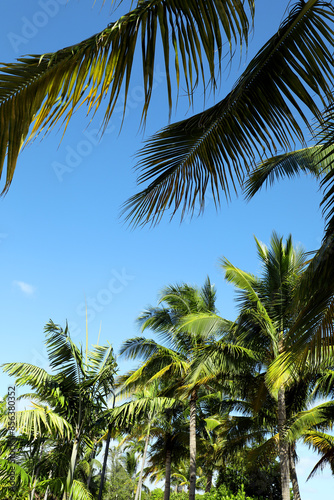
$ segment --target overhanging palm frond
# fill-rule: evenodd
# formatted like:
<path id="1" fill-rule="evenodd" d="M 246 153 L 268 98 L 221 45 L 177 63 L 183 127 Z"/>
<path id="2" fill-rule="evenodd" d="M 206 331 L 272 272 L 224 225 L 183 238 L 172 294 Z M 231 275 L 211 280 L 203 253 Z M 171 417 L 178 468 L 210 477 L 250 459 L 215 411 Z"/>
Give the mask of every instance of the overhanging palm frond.
<path id="1" fill-rule="evenodd" d="M 276 181 L 285 177 L 290 178 L 301 175 L 299 173 L 310 173 L 317 177 L 324 175 L 328 169 L 332 164 L 334 160 L 334 146 L 326 150 L 322 145 L 318 145 L 287 153 L 275 156 L 262 162 L 249 176 L 245 183 L 245 194 L 246 198 L 250 199 L 262 188 L 264 184 L 271 185 Z"/>
<path id="2" fill-rule="evenodd" d="M 278 148 L 289 149 L 295 139 L 304 140 L 300 124 L 294 116 L 298 115 L 305 124 L 309 125 L 299 101 L 319 119 L 321 114 L 312 95 L 324 97 L 330 93 L 330 83 L 332 75 L 332 58 L 329 48 L 334 42 L 332 32 L 333 8 L 328 2 L 310 0 L 306 3 L 300 0 L 291 10 L 289 15 L 280 27 L 278 32 L 266 43 L 251 62 L 230 93 L 219 103 L 211 108 L 188 119 L 166 127 L 151 138 L 139 154 L 139 168 L 141 173 L 138 179 L 139 184 L 150 182 L 149 186 L 126 202 L 123 213 L 127 221 L 134 225 L 158 222 L 166 210 L 171 209 L 172 218 L 181 207 L 181 220 L 186 213 L 193 214 L 198 202 L 199 212 L 203 212 L 207 188 L 212 195 L 216 205 L 220 204 L 220 190 L 229 196 L 231 187 L 236 190 L 257 155 L 261 157 L 266 149 L 272 154 Z"/>
<path id="3" fill-rule="evenodd" d="M 170 68 L 170 47 L 174 47 L 177 87 L 180 82 L 180 71 L 183 71 L 189 97 L 199 78 L 204 78 L 202 50 L 208 63 L 211 82 L 215 82 L 216 62 L 220 68 L 223 42 L 221 32 L 225 34 L 231 49 L 234 43 L 248 42 L 249 20 L 242 0 L 193 0 L 185 2 L 181 0 L 138 1 L 137 7 L 99 33 L 77 44 L 54 53 L 27 56 L 14 63 L 3 65 L 0 69 L 0 176 L 3 170 L 5 157 L 7 153 L 7 172 L 4 193 L 8 190 L 12 180 L 19 152 L 24 142 L 31 139 L 42 130 L 47 132 L 62 118 L 66 128 L 69 120 L 77 107 L 85 103 L 90 111 L 96 111 L 105 96 L 110 95 L 104 118 L 104 127 L 108 123 L 122 88 L 125 90 L 124 113 L 125 110 L 136 46 L 141 44 L 143 74 L 144 100 L 142 116 L 145 120 L 154 84 L 155 49 L 158 39 L 162 40 L 169 105 L 171 109 L 172 99 Z M 253 0 L 247 0 L 248 7 L 253 16 Z M 33 122 L 33 127 L 28 138 L 30 126 Z"/>

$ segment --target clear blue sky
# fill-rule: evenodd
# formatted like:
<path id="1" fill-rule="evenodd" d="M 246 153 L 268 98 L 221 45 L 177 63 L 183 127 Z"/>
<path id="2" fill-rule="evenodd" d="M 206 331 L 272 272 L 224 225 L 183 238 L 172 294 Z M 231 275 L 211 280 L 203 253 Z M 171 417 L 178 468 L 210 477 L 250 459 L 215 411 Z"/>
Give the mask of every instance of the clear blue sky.
<path id="1" fill-rule="evenodd" d="M 285 237 L 289 234 L 308 251 L 319 247 L 324 225 L 319 207 L 321 197 L 316 183 L 308 177 L 276 184 L 274 188 L 262 192 L 247 204 L 241 197 L 223 205 L 217 213 L 210 198 L 203 216 L 180 224 L 178 217 L 170 223 L 166 217 L 158 227 L 130 230 L 119 219 L 120 207 L 127 198 L 136 192 L 134 165 L 134 155 L 144 139 L 166 124 L 168 120 L 166 89 L 161 58 L 155 76 L 156 85 L 145 133 L 138 133 L 142 100 L 140 63 L 136 64 L 130 91 L 129 111 L 119 136 L 120 111 L 116 111 L 108 131 L 100 143 L 95 136 L 103 115 L 99 113 L 89 127 L 84 111 L 75 116 L 62 142 L 56 128 L 43 142 L 38 139 L 22 152 L 12 186 L 6 197 L 0 200 L 0 248 L 2 264 L 0 287 L 1 316 L 0 321 L 2 348 L 0 352 L 0 362 L 24 361 L 48 368 L 46 354 L 43 347 L 44 336 L 43 327 L 49 319 L 63 326 L 68 319 L 75 342 L 85 342 L 85 297 L 88 305 L 90 342 L 95 344 L 101 324 L 101 343 L 111 342 L 117 352 L 122 341 L 139 333 L 134 320 L 148 304 L 155 305 L 159 290 L 167 284 L 185 282 L 200 286 L 208 274 L 218 290 L 218 307 L 222 316 L 233 319 L 236 314 L 233 290 L 224 280 L 218 262 L 223 255 L 238 266 L 253 273 L 259 272 L 253 236 L 268 244 L 273 229 Z M 101 30 L 118 15 L 111 13 L 110 4 L 91 0 L 17 0 L 2 3 L 0 61 L 10 62 L 21 55 L 46 53 L 73 44 Z M 257 15 L 254 35 L 251 39 L 248 60 L 274 32 L 284 16 L 288 1 L 256 0 Z M 303 500 L 312 500 L 316 495 L 326 499 L 334 483 L 328 470 L 305 485 L 305 479 L 318 458 L 301 447 L 300 483 Z M 236 63 L 223 79 L 216 99 L 224 95 L 245 65 L 245 57 L 241 64 Z M 173 121 L 190 114 L 187 101 L 181 88 L 178 108 L 172 117 Z M 199 90 L 195 100 L 195 111 L 203 110 L 203 96 Z M 1 389 L 4 394 L 12 380 L 1 374 Z M 58 165 L 65 165 L 67 170 L 61 174 Z M 125 364 L 120 361 L 120 370 L 125 369 Z"/>

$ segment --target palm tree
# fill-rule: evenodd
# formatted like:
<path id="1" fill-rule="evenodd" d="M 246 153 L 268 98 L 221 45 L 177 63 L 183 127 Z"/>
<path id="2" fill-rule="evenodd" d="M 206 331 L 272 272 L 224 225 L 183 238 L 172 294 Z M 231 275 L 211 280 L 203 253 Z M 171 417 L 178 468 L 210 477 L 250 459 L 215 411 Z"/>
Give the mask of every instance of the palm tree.
<path id="1" fill-rule="evenodd" d="M 169 347 L 157 344 L 154 340 L 148 340 L 142 337 L 130 339 L 124 343 L 121 349 L 121 354 L 133 359 L 140 357 L 144 359 L 143 365 L 133 373 L 129 374 L 125 385 L 131 386 L 139 381 L 142 385 L 148 380 L 165 380 L 169 377 L 170 382 L 179 388 L 183 386 L 185 377 L 189 372 L 192 363 L 201 347 L 206 343 L 214 341 L 212 337 L 205 338 L 199 334 L 192 335 L 177 329 L 182 318 L 191 313 L 198 312 L 215 312 L 215 291 L 208 278 L 206 283 L 200 290 L 185 284 L 167 287 L 161 293 L 160 304 L 165 304 L 155 308 L 150 307 L 138 318 L 143 331 L 149 328 L 159 335 Z M 196 414 L 197 386 L 183 388 L 189 399 L 190 417 L 190 477 L 189 500 L 193 500 L 195 496 L 196 476 Z"/>
<path id="2" fill-rule="evenodd" d="M 93 433 L 99 430 L 95 425 L 95 421 L 108 409 L 107 400 L 112 390 L 115 372 L 117 367 L 111 346 L 95 346 L 93 350 L 88 350 L 88 337 L 85 353 L 75 345 L 71 339 L 67 324 L 64 330 L 51 321 L 45 326 L 46 342 L 50 366 L 56 373 L 50 374 L 43 369 L 26 363 L 6 363 L 2 368 L 10 375 L 16 377 L 16 385 L 29 385 L 35 392 L 21 397 L 29 397 L 37 402 L 33 410 L 20 412 L 16 414 L 17 427 L 29 435 L 39 436 L 42 424 L 56 429 L 73 431 L 71 437 L 63 442 L 70 455 L 67 457 L 68 469 L 67 476 L 63 490 L 63 500 L 69 495 L 70 500 L 76 496 L 76 491 L 82 486 L 73 478 L 84 436 L 87 443 L 92 437 Z M 44 406 L 39 403 L 44 401 Z"/>
<path id="3" fill-rule="evenodd" d="M 128 388 L 142 386 L 155 380 L 161 380 L 164 388 L 163 392 L 167 396 L 171 394 L 189 402 L 189 430 L 190 476 L 189 499 L 194 500 L 196 481 L 196 422 L 197 402 L 200 388 L 205 386 L 206 380 L 200 369 L 194 373 L 193 368 L 203 348 L 211 345 L 215 350 L 216 340 L 220 333 L 216 331 L 205 331 L 198 327 L 193 330 L 185 327 L 190 316 L 214 314 L 215 310 L 215 299 L 216 293 L 208 278 L 203 287 L 199 289 L 185 284 L 166 287 L 161 293 L 158 307 L 150 307 L 142 313 L 138 320 L 144 332 L 148 327 L 163 340 L 165 345 L 159 344 L 153 340 L 142 337 L 126 340 L 121 349 L 121 354 L 130 359 L 143 358 L 143 363 L 139 368 L 124 376 L 123 381 Z M 243 352 L 248 356 L 248 351 L 239 346 L 222 345 L 222 350 L 224 354 L 223 368 L 232 370 L 240 361 Z"/>
<path id="4" fill-rule="evenodd" d="M 189 454 L 189 424 L 186 419 L 183 405 L 178 402 L 175 406 L 164 410 L 151 428 L 151 435 L 155 440 L 150 449 L 149 456 L 148 465 L 145 470 L 145 477 L 149 476 L 151 481 L 165 480 L 164 491 L 164 500 L 169 500 L 170 496 L 172 476 L 173 469 L 183 458 Z"/>
<path id="5" fill-rule="evenodd" d="M 290 235 L 284 245 L 283 240 L 273 233 L 270 250 L 256 239 L 257 250 L 262 267 L 262 274 L 260 278 L 240 270 L 224 259 L 221 265 L 225 271 L 226 279 L 237 287 L 240 300 L 240 312 L 237 322 L 236 334 L 242 344 L 258 352 L 263 366 L 268 368 L 278 355 L 289 350 L 291 341 L 287 334 L 292 327 L 298 312 L 292 307 L 295 290 L 298 286 L 305 267 L 306 256 L 302 250 L 294 248 Z M 281 468 L 281 483 L 283 500 L 289 500 L 290 496 L 289 485 L 290 480 L 289 459 L 289 445 L 286 435 L 287 431 L 286 427 L 287 421 L 286 394 L 284 384 L 281 384 L 278 390 L 277 401 L 277 419 L 279 439 L 279 453 Z"/>
<path id="6" fill-rule="evenodd" d="M 248 348 L 256 354 L 260 369 L 260 378 L 267 383 L 259 392 L 260 397 L 269 390 L 273 391 L 270 375 L 270 370 L 279 356 L 288 355 L 300 339 L 298 335 L 303 333 L 296 330 L 303 305 L 296 299 L 306 265 L 306 254 L 300 249 L 294 248 L 291 236 L 288 237 L 286 243 L 274 232 L 269 249 L 255 238 L 258 254 L 262 267 L 262 273 L 260 278 L 236 267 L 226 259 L 222 259 L 222 266 L 225 272 L 226 279 L 235 286 L 238 292 L 238 300 L 240 312 L 236 321 L 230 330 L 229 337 L 234 338 L 237 343 Z M 277 397 L 277 418 L 279 453 L 281 468 L 281 483 L 283 500 L 290 499 L 289 486 L 290 476 L 288 431 L 287 420 L 287 402 L 286 383 L 288 378 L 291 385 L 298 373 L 296 364 L 291 364 L 279 384 L 276 384 L 274 393 Z M 217 345 L 215 350 L 208 348 L 203 349 L 202 357 L 199 361 L 198 369 L 204 371 L 211 376 L 217 376 L 221 370 L 219 363 L 221 356 Z M 217 315 L 205 316 L 198 315 L 189 321 L 189 328 L 196 328 L 196 324 L 207 331 L 212 331 L 224 323 Z M 266 371 L 266 380 L 262 373 Z"/>

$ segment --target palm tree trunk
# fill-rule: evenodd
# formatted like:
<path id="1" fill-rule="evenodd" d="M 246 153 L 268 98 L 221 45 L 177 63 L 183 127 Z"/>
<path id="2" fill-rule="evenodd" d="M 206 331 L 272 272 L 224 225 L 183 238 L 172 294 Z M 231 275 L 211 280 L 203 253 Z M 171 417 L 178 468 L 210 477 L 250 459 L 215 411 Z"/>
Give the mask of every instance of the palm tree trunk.
<path id="1" fill-rule="evenodd" d="M 87 488 L 89 492 L 89 490 L 90 482 L 92 477 L 93 471 L 93 465 L 92 463 L 95 458 L 96 452 L 96 444 L 94 443 L 92 451 L 90 455 L 90 471 L 87 480 Z"/>
<path id="2" fill-rule="evenodd" d="M 63 497 L 63 500 L 67 500 L 67 496 L 68 492 L 70 495 L 68 500 L 72 500 L 72 493 L 71 491 L 73 483 L 74 477 L 74 473 L 76 465 L 79 446 L 80 440 L 79 442 L 79 438 L 78 434 L 75 438 L 73 445 L 71 457 L 70 465 L 66 482 L 66 485 Z"/>
<path id="3" fill-rule="evenodd" d="M 191 394 L 190 403 L 190 467 L 189 471 L 190 473 L 189 496 L 189 500 L 195 500 L 196 478 L 196 405 L 197 395 L 196 390 L 193 390 Z"/>
<path id="4" fill-rule="evenodd" d="M 284 387 L 281 387 L 278 393 L 278 420 L 279 442 L 279 454 L 280 462 L 281 480 L 282 500 L 290 500 L 290 474 L 289 451 L 289 445 L 286 439 L 286 428 L 285 430 L 286 418 L 285 393 Z"/>
<path id="5" fill-rule="evenodd" d="M 205 489 L 205 493 L 209 493 L 211 489 L 212 486 L 213 472 L 212 470 L 209 470 L 207 477 L 206 487 Z"/>
<path id="6" fill-rule="evenodd" d="M 145 441 L 145 446 L 144 451 L 141 468 L 135 498 L 135 500 L 140 500 L 141 498 L 142 481 L 143 473 L 144 468 L 146 460 L 148 445 L 150 435 L 150 431 L 151 423 L 149 422 L 148 430 L 147 433 Z"/>
<path id="7" fill-rule="evenodd" d="M 44 499 L 42 500 L 48 500 L 48 496 L 50 488 L 49 485 L 48 485 L 45 492 Z M 48 479 L 51 479 L 52 475 L 52 470 L 50 470 L 48 477 Z"/>
<path id="8" fill-rule="evenodd" d="M 164 496 L 164 500 L 168 500 L 170 499 L 170 495 L 171 469 L 171 450 L 169 446 L 168 445 L 168 440 L 167 442 L 166 458 L 165 465 L 165 483 Z"/>
<path id="9" fill-rule="evenodd" d="M 293 496 L 294 500 L 301 500 L 301 498 L 299 488 L 297 475 L 296 471 L 295 462 L 293 454 L 294 450 L 294 445 L 290 445 L 289 448 L 289 456 L 290 470 L 293 493 Z"/>
<path id="10" fill-rule="evenodd" d="M 102 469 L 100 483 L 99 491 L 98 500 L 102 500 L 102 496 L 104 481 L 106 471 L 107 463 L 109 448 L 111 437 L 111 426 L 109 423 L 108 428 L 108 430 L 106 444 L 104 455 L 103 467 Z"/>

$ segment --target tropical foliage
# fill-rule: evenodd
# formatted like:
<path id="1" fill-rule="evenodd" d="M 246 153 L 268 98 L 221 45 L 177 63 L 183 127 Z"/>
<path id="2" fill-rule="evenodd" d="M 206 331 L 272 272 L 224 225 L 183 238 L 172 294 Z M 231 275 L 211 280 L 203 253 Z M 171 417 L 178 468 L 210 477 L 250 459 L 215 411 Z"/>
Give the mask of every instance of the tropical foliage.
<path id="1" fill-rule="evenodd" d="M 164 287 L 157 306 L 150 306 L 137 318 L 143 335 L 124 341 L 120 353 L 125 359 L 140 361 L 139 365 L 116 379 L 117 366 L 111 345 L 88 347 L 88 336 L 85 350 L 73 342 L 67 324 L 64 330 L 50 320 L 45 329 L 50 371 L 20 362 L 3 364 L 4 371 L 16 379 L 15 384 L 31 389 L 20 398 L 31 403 L 29 409 L 13 411 L 10 394 L 0 404 L 0 499 L 89 500 L 161 498 L 160 492 L 149 492 L 146 481 L 164 481 L 163 499 L 246 500 L 248 494 L 258 499 L 269 492 L 272 500 L 290 500 L 290 486 L 294 500 L 300 499 L 296 469 L 296 443 L 301 440 L 321 455 L 310 476 L 328 464 L 334 470 L 334 439 L 329 433 L 334 421 L 333 323 L 334 291 L 333 107 L 333 4 L 319 0 L 298 1 L 292 6 L 277 32 L 252 59 L 228 95 L 210 109 L 165 128 L 152 137 L 139 154 L 140 183 L 151 183 L 140 193 L 133 196 L 125 206 L 126 216 L 133 225 L 158 222 L 166 210 L 193 213 L 197 202 L 202 212 L 208 188 L 218 206 L 222 195 L 243 186 L 247 196 L 253 196 L 263 185 L 279 178 L 310 171 L 326 190 L 322 204 L 328 221 L 323 245 L 309 261 L 303 250 L 294 247 L 291 236 L 285 241 L 274 232 L 269 248 L 256 239 L 256 248 L 263 268 L 260 277 L 244 271 L 226 259 L 221 262 L 226 280 L 237 288 L 239 311 L 233 321 L 221 317 L 216 308 L 216 291 L 208 278 L 201 289 L 186 283 Z M 0 67 L 0 177 L 7 162 L 4 193 L 10 188 L 20 148 L 40 133 L 46 133 L 61 120 L 65 130 L 75 109 L 84 103 L 93 115 L 107 96 L 103 126 L 109 123 L 122 87 L 125 91 L 125 109 L 135 54 L 141 49 L 144 95 L 142 122 L 146 120 L 152 94 L 156 47 L 161 43 L 165 67 L 169 110 L 173 102 L 172 78 L 178 90 L 182 81 L 191 100 L 196 85 L 215 87 L 221 72 L 222 48 L 227 40 L 231 57 L 237 45 L 247 45 L 254 12 L 253 0 L 139 0 L 132 10 L 89 39 L 54 53 L 28 56 Z M 289 151 L 296 140 L 304 143 L 304 125 L 311 130 L 309 115 L 316 119 L 316 146 Z M 121 444 L 109 453 L 110 439 L 119 439 Z M 143 336 L 150 329 L 159 341 Z M 280 148 L 285 153 L 268 158 Z M 326 399 L 316 406 L 318 398 Z"/>

